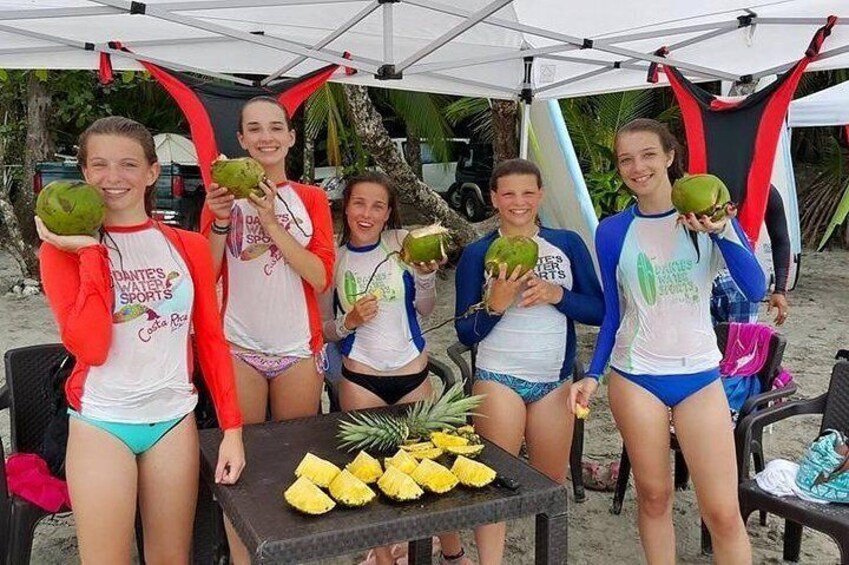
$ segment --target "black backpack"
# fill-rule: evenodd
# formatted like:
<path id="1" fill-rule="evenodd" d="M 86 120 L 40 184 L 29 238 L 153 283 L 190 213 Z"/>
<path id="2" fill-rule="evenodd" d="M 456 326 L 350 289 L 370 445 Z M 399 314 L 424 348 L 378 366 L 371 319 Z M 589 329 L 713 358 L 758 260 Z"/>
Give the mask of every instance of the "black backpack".
<path id="1" fill-rule="evenodd" d="M 52 475 L 60 479 L 65 479 L 65 460 L 68 436 L 68 405 L 64 390 L 66 382 L 72 371 L 75 364 L 75 359 L 71 354 L 67 354 L 52 367 L 43 387 L 44 400 L 51 409 L 52 416 L 46 427 L 41 445 L 38 454 L 45 460 Z"/>

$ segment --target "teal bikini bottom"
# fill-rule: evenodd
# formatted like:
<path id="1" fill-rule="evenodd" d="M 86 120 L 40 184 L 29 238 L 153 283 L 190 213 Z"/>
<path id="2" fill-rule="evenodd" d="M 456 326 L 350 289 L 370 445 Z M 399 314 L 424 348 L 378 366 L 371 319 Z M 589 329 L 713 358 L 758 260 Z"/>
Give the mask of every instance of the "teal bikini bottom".
<path id="1" fill-rule="evenodd" d="M 519 395 L 526 405 L 538 401 L 561 386 L 567 380 L 562 380 L 546 382 L 534 382 L 528 381 L 503 373 L 494 372 L 478 368 L 475 373 L 475 380 L 490 381 L 499 383 L 511 389 Z"/>
<path id="2" fill-rule="evenodd" d="M 183 420 L 185 416 L 161 422 L 137 424 L 110 422 L 89 418 L 69 408 L 69 415 L 85 423 L 103 430 L 120 440 L 136 455 L 141 455 L 152 447 Z"/>

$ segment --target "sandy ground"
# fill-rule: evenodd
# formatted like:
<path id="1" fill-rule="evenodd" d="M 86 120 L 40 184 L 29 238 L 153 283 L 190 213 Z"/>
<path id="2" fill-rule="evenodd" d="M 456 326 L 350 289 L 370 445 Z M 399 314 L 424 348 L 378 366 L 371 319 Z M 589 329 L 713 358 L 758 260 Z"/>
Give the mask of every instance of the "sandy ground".
<path id="1" fill-rule="evenodd" d="M 790 295 L 791 317 L 782 331 L 789 337 L 784 363 L 796 377 L 802 398 L 814 396 L 826 390 L 835 351 L 849 346 L 849 252 L 806 253 L 803 259 L 801 280 L 796 290 Z M 570 506 L 569 562 L 580 564 L 620 564 L 640 562 L 642 554 L 637 533 L 633 489 L 629 489 L 621 516 L 610 515 L 611 493 L 589 492 L 587 502 Z M 1 295 L 18 275 L 14 264 L 5 254 L 0 257 L 0 350 L 57 340 L 56 330 L 42 296 L 19 298 Z M 48 565 L 78 562 L 72 517 L 57 517 L 43 521 L 36 532 L 32 563 Z M 585 436 L 585 454 L 588 459 L 605 462 L 618 458 L 621 445 L 603 393 L 598 396 Z M 680 563 L 709 563 L 699 552 L 699 519 L 694 493 L 689 490 L 676 493 L 674 517 Z M 812 418 L 777 426 L 766 441 L 767 457 L 799 458 L 805 441 L 811 440 L 817 432 L 817 422 Z M 749 529 L 756 563 L 780 563 L 782 522 L 772 516 L 767 527 L 758 526 L 756 517 L 750 520 Z M 529 519 L 510 523 L 505 564 L 533 563 L 533 522 Z M 801 562 L 807 564 L 839 563 L 837 547 L 826 537 L 806 530 L 803 538 Z M 439 284 L 439 307 L 423 325 L 429 327 L 453 314 L 453 270 Z M 429 346 L 434 355 L 448 363 L 445 349 L 456 340 L 452 326 L 448 325 L 429 335 Z M 592 329 L 580 328 L 583 359 L 588 359 L 594 338 Z M 8 450 L 8 413 L 0 413 L 0 431 Z M 360 555 L 329 561 L 334 565 L 359 563 Z M 474 553 L 470 533 L 464 533 L 468 548 Z"/>

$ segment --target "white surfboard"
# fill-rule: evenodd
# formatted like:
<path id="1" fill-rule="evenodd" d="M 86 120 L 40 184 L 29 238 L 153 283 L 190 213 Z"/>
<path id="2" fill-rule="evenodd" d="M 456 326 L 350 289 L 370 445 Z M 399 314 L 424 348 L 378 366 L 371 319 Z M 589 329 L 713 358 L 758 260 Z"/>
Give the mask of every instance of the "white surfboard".
<path id="1" fill-rule="evenodd" d="M 574 230 L 582 237 L 595 261 L 594 237 L 598 222 L 573 145 L 557 100 L 545 100 L 532 103 L 530 113 L 529 148 L 529 157 L 541 170 L 546 193 L 540 209 L 541 220 L 546 227 Z"/>

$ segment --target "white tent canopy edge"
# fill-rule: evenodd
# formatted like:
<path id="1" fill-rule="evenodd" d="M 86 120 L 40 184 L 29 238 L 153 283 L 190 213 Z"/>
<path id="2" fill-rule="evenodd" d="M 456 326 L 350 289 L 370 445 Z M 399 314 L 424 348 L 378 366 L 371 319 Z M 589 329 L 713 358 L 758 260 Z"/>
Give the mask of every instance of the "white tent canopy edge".
<path id="1" fill-rule="evenodd" d="M 156 0 L 141 2 L 127 0 L 0 0 L 0 68 L 98 68 L 100 53 L 111 53 L 115 69 L 140 69 L 139 58 L 173 69 L 194 71 L 224 79 L 235 73 L 265 76 L 301 75 L 329 63 L 343 63 L 359 72 L 352 75 L 337 75 L 333 80 L 384 87 L 493 98 L 517 98 L 523 93 L 549 99 L 647 87 L 647 65 L 661 60 L 652 54 L 660 46 L 670 47 L 669 61 L 693 80 L 748 80 L 782 71 L 801 57 L 816 29 L 824 24 L 828 15 L 849 16 L 845 0 L 740 1 L 646 0 L 637 6 L 617 0 L 597 0 L 591 3 L 556 0 L 467 0 L 452 5 L 430 0 Z M 849 28 L 840 20 L 810 70 L 849 67 Z M 107 43 L 117 40 L 134 52 L 128 55 L 111 49 Z M 534 60 L 526 75 L 526 60 Z"/>

